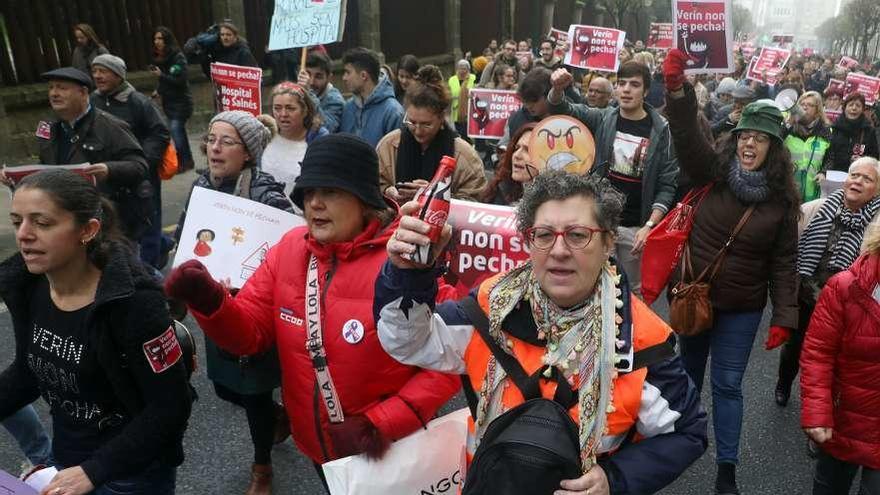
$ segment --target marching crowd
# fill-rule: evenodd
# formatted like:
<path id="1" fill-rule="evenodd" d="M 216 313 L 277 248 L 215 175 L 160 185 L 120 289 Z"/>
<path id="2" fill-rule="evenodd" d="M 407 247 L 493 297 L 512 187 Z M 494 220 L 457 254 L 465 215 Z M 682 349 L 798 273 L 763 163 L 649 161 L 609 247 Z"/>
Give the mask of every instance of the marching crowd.
<path id="1" fill-rule="evenodd" d="M 771 303 L 767 350 L 781 347 L 775 402 L 785 408 L 800 372 L 801 424 L 815 459 L 813 494 L 847 494 L 859 470 L 861 494 L 880 494 L 880 386 L 880 260 L 880 109 L 844 83 L 849 70 L 878 76 L 880 62 L 846 69 L 832 56 L 795 53 L 773 83 L 747 77 L 748 60 L 737 50 L 733 74 L 686 76 L 687 54 L 626 42 L 616 74 L 564 67 L 555 40 L 491 42 L 483 52 L 457 61 L 450 76 L 408 54 L 392 68 L 367 48 L 351 48 L 342 58 L 341 90 L 334 85 L 331 59 L 317 46 L 270 91 L 270 116 L 223 110 L 211 118 L 202 143 L 205 164 L 191 151 L 186 126 L 194 107 L 186 69 L 199 62 L 208 77 L 212 61 L 254 67 L 258 63 L 233 23 L 224 22 L 180 46 L 171 30 L 159 26 L 152 35 L 156 92 L 144 95 L 127 82 L 127 63 L 104 48 L 91 26 L 76 24 L 73 65 L 44 73 L 53 119 L 39 123 L 40 164 L 89 164 L 81 175 L 59 168 L 4 182 L 14 190 L 10 214 L 19 252 L 0 265 L 0 295 L 8 308 L 15 335 L 15 359 L 0 376 L 0 417 L 32 465 L 59 469 L 42 495 L 172 494 L 183 457 L 182 441 L 197 393 L 189 384 L 193 341 L 179 321 L 190 312 L 205 335 L 207 372 L 217 396 L 245 409 L 254 453 L 248 495 L 272 493 L 272 446 L 291 437 L 323 480 L 322 463 L 356 454 L 381 460 L 392 443 L 423 428 L 461 388 L 470 407 L 463 493 L 641 494 L 657 492 L 680 476 L 707 449 L 709 417 L 715 438 L 715 494 L 740 494 L 736 478 L 744 405 L 743 379 L 764 310 Z M 185 205 L 173 237 L 161 231 L 162 180 L 175 174 L 195 169 L 194 186 L 240 197 L 303 216 L 305 224 L 286 233 L 240 290 L 214 278 L 197 259 L 166 271 L 190 207 Z M 457 160 L 450 181 L 451 198 L 512 206 L 530 255 L 526 264 L 482 281 L 463 299 L 444 281 L 443 251 L 452 229 L 432 241 L 417 200 L 445 155 Z M 553 115 L 567 115 L 585 124 L 595 140 L 595 163 L 587 176 L 546 169 L 529 152 L 541 120 Z M 472 140 L 467 134 L 469 91 L 475 87 L 516 91 L 523 105 L 508 118 L 501 141 Z M 41 396 L 51 407 L 51 440 L 31 404 Z M 659 237 L 685 220 L 686 234 L 673 249 Z M 664 290 L 671 306 L 667 322 L 650 305 Z M 431 246 L 432 263 L 414 263 L 410 255 L 420 246 Z M 207 251 L 216 233 L 202 229 L 197 238 Z M 708 366 L 711 401 L 699 400 Z M 793 105 L 780 109 L 778 96 L 794 92 Z M 664 272 L 651 269 L 661 257 L 672 262 Z"/>

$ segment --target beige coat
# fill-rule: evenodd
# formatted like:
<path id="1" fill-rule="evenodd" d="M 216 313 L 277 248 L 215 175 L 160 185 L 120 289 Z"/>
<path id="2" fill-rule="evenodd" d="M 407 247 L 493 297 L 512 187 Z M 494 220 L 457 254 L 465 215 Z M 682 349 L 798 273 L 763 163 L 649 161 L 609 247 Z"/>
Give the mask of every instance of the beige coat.
<path id="1" fill-rule="evenodd" d="M 826 200 L 826 198 L 820 198 L 801 205 L 802 216 L 798 225 L 798 238 L 800 238 L 803 232 L 812 220 L 815 215 Z M 865 245 L 865 240 L 869 231 L 880 228 L 880 211 L 877 212 L 871 222 L 865 230 L 861 246 L 861 251 L 864 251 Z"/>
<path id="2" fill-rule="evenodd" d="M 482 161 L 474 148 L 461 138 L 456 138 L 454 143 L 457 165 L 452 178 L 452 189 L 451 193 L 453 198 L 472 201 L 477 201 L 487 182 Z M 397 129 L 384 136 L 377 145 L 377 151 L 379 159 L 380 183 L 380 190 L 384 193 L 387 188 L 395 185 L 396 160 L 400 143 L 401 131 Z"/>

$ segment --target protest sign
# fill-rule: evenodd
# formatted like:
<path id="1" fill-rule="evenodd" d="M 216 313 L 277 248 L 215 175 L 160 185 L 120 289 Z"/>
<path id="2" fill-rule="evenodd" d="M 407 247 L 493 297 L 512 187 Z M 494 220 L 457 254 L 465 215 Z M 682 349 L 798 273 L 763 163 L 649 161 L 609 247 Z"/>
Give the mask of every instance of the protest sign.
<path id="1" fill-rule="evenodd" d="M 757 57 L 754 58 L 747 72 L 747 79 L 761 82 L 765 82 L 769 85 L 775 85 L 778 81 L 783 68 L 788 61 L 791 55 L 791 50 L 786 49 L 763 46 Z M 766 72 L 766 81 L 763 80 L 763 76 Z"/>
<path id="2" fill-rule="evenodd" d="M 788 44 L 793 42 L 794 35 L 788 34 L 774 34 L 771 38 L 771 42 L 781 46 Z"/>
<path id="3" fill-rule="evenodd" d="M 569 49 L 566 53 L 564 63 L 569 66 L 608 72 L 617 72 L 619 65 L 619 52 L 623 49 L 626 32 L 609 28 L 581 25 L 571 25 L 568 34 L 570 42 Z"/>
<path id="4" fill-rule="evenodd" d="M 521 106 L 520 98 L 515 91 L 484 89 L 470 89 L 468 96 L 468 110 L 469 114 L 468 125 L 468 136 L 472 138 L 485 139 L 502 139 L 507 121 L 510 115 L 516 112 Z"/>
<path id="5" fill-rule="evenodd" d="M 838 63 L 836 67 L 847 70 L 852 70 L 857 67 L 858 67 L 859 63 L 858 61 L 852 58 L 847 56 L 842 56 Z"/>
<path id="6" fill-rule="evenodd" d="M 14 476 L 0 469 L 0 494 L 7 495 L 38 495 L 39 492 Z"/>
<path id="7" fill-rule="evenodd" d="M 674 44 L 673 27 L 673 23 L 651 23 L 647 46 L 648 48 L 661 49 L 667 49 L 672 48 Z"/>
<path id="8" fill-rule="evenodd" d="M 846 78 L 844 94 L 848 95 L 854 92 L 857 92 L 863 95 L 867 106 L 873 106 L 880 94 L 880 78 L 868 76 L 864 74 L 856 73 L 849 73 Z"/>
<path id="9" fill-rule="evenodd" d="M 756 50 L 756 46 L 755 46 L 754 42 L 748 41 L 740 44 L 740 50 L 744 58 L 751 59 L 754 54 Z"/>
<path id="10" fill-rule="evenodd" d="M 533 55 L 531 51 L 517 51 L 516 54 L 517 62 L 521 68 L 525 69 L 531 66 L 531 60 L 533 59 Z"/>
<path id="11" fill-rule="evenodd" d="M 560 30 L 555 28 L 551 28 L 547 37 L 553 40 L 555 48 L 554 55 L 561 59 L 564 58 L 567 49 L 567 45 L 569 40 L 567 31 Z"/>
<path id="12" fill-rule="evenodd" d="M 842 113 L 842 110 L 838 109 L 839 110 L 833 110 L 826 108 L 825 110 L 825 114 L 829 121 L 829 122 L 833 124 L 839 118 Z"/>
<path id="13" fill-rule="evenodd" d="M 210 67 L 211 78 L 214 84 L 215 98 L 215 107 L 218 111 L 241 110 L 257 115 L 261 114 L 261 89 L 262 69 L 254 67 L 248 67 L 219 63 L 212 63 Z"/>
<path id="14" fill-rule="evenodd" d="M 8 179 L 15 185 L 27 176 L 44 170 L 61 169 L 69 170 L 78 174 L 85 178 L 94 185 L 96 185 L 96 180 L 94 175 L 85 174 L 85 170 L 91 165 L 88 163 L 68 165 L 46 165 L 42 164 L 4 167 L 3 171 Z"/>
<path id="15" fill-rule="evenodd" d="M 271 23 L 268 49 L 271 51 L 289 48 L 304 47 L 341 41 L 344 29 L 346 10 L 346 0 L 275 0 L 275 5 Z"/>
<path id="16" fill-rule="evenodd" d="M 733 44 L 733 28 L 730 24 L 732 17 L 732 9 L 730 0 L 673 0 L 673 16 L 675 36 L 675 47 L 683 51 L 688 57 L 686 72 L 690 74 L 729 72 L 734 71 L 734 61 L 731 55 Z"/>
<path id="17" fill-rule="evenodd" d="M 173 265 L 175 267 L 190 259 L 197 259 L 203 263 L 214 278 L 218 280 L 229 279 L 233 288 L 240 288 L 262 263 L 270 247 L 274 246 L 289 229 L 305 224 L 304 220 L 300 217 L 272 207 L 243 198 L 199 187 L 194 187 L 188 204 L 186 217 Z"/>
<path id="18" fill-rule="evenodd" d="M 595 156 L 595 142 L 592 134 L 583 122 L 569 116 L 559 115 L 554 115 L 541 120 L 532 132 L 529 145 L 529 153 L 532 160 L 532 165 L 525 165 L 533 168 L 534 175 L 546 170 L 564 170 L 572 174 L 583 175 L 589 172 L 594 162 Z"/>
<path id="19" fill-rule="evenodd" d="M 838 92 L 842 95 L 844 95 L 845 86 L 845 82 L 842 80 L 831 78 L 825 91 L 834 91 Z"/>
<path id="20" fill-rule="evenodd" d="M 452 200 L 448 220 L 453 229 L 453 235 L 445 254 L 449 262 L 449 270 L 445 276 L 446 281 L 455 288 L 461 296 L 467 295 L 468 291 L 484 280 L 498 273 L 509 271 L 528 260 L 529 253 L 524 241 L 516 229 L 516 214 L 512 207 L 457 200 Z"/>

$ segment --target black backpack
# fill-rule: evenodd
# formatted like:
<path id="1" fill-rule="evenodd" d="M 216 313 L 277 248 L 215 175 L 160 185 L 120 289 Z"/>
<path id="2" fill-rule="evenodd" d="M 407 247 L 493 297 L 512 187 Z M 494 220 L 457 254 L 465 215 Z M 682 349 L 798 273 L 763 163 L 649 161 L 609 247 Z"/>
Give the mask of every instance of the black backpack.
<path id="1" fill-rule="evenodd" d="M 549 379 L 557 381 L 557 387 L 553 401 L 541 397 L 539 384 L 549 365 L 544 365 L 529 377 L 516 358 L 505 351 L 489 333 L 489 320 L 473 297 L 467 297 L 459 303 L 499 364 L 523 394 L 525 402 L 511 409 L 494 419 L 487 427 L 468 470 L 462 495 L 548 495 L 559 489 L 561 480 L 578 478 L 582 475 L 578 427 L 567 411 L 578 402 L 578 394 L 570 386 L 558 368 L 552 366 Z M 638 369 L 675 355 L 671 335 L 670 340 L 635 353 L 633 370 Z M 469 381 L 463 378 L 465 394 L 475 413 L 476 397 Z"/>

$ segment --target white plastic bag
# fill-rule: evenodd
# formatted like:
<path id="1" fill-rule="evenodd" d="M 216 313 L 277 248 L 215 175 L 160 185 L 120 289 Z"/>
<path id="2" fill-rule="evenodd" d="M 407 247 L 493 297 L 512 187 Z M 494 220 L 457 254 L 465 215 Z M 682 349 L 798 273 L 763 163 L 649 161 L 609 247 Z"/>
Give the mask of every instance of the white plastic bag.
<path id="1" fill-rule="evenodd" d="M 322 466 L 332 495 L 364 495 L 427 494 L 455 494 L 463 481 L 460 468 L 464 453 L 469 413 L 468 409 L 461 409 L 432 421 L 424 428 L 394 443 L 380 461 L 369 461 L 364 454 L 334 460 Z"/>

